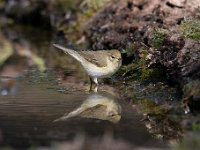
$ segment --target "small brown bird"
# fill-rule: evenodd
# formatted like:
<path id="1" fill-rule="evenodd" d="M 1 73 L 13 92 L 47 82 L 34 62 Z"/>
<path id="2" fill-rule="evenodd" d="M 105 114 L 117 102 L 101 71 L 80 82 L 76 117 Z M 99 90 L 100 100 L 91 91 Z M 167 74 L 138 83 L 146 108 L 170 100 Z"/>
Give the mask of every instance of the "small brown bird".
<path id="1" fill-rule="evenodd" d="M 70 49 L 64 47 L 57 44 L 52 44 L 56 47 L 62 50 L 66 53 L 70 55 L 74 58 L 79 62 L 80 62 L 83 67 L 86 71 L 87 73 L 90 77 L 91 84 L 90 85 L 90 89 L 91 91 L 92 87 L 93 82 L 96 86 L 96 87 L 98 86 L 98 82 L 97 79 L 100 78 L 104 78 L 112 76 L 120 67 L 122 62 L 121 54 L 120 51 L 116 50 L 108 50 L 90 51 L 77 51 Z"/>

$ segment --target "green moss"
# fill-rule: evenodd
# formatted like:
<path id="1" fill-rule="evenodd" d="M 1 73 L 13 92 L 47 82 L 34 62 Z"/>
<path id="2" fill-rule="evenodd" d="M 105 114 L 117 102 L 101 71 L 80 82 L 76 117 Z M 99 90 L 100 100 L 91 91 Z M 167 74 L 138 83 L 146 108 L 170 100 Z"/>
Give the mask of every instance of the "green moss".
<path id="1" fill-rule="evenodd" d="M 44 59 L 40 57 L 35 54 L 32 54 L 32 57 L 31 57 L 35 65 L 37 66 L 38 70 L 42 72 L 45 71 L 46 67 L 45 64 Z"/>
<path id="2" fill-rule="evenodd" d="M 157 49 L 161 47 L 159 46 L 162 46 L 163 43 L 165 38 L 166 38 L 167 34 L 167 31 L 163 29 L 162 29 L 158 28 L 160 29 L 156 29 L 153 31 L 152 46 Z"/>
<path id="3" fill-rule="evenodd" d="M 5 2 L 7 1 L 3 0 L 0 0 L 0 8 L 1 10 L 4 6 L 5 8 Z"/>
<path id="4" fill-rule="evenodd" d="M 111 0 L 86 0 L 86 2 L 89 8 L 95 11 L 99 10 L 101 8 L 107 3 Z"/>
<path id="5" fill-rule="evenodd" d="M 190 81 L 190 82 L 185 85 L 184 85 L 183 89 L 184 97 L 190 97 L 197 96 L 197 98 L 200 92 L 199 88 L 200 90 L 200 82 L 197 78 L 197 80 Z"/>
<path id="6" fill-rule="evenodd" d="M 77 1 L 75 0 L 55 0 L 57 1 L 53 0 L 51 1 L 51 5 L 55 8 L 57 8 L 59 11 L 63 10 L 63 11 L 76 9 Z"/>
<path id="7" fill-rule="evenodd" d="M 146 64 L 145 58 L 141 58 L 141 59 L 133 61 L 131 64 L 124 66 L 122 66 L 120 70 L 117 72 L 117 76 L 121 76 L 126 77 L 126 79 L 134 80 L 138 80 L 146 82 L 151 81 L 158 81 L 162 80 L 165 76 L 165 72 L 162 69 L 158 68 L 148 68 Z"/>
<path id="8" fill-rule="evenodd" d="M 0 66 L 2 66 L 7 59 L 13 54 L 13 48 L 10 42 L 3 37 L 4 36 L 0 34 L 0 52 L 1 50 L 0 59 Z"/>
<path id="9" fill-rule="evenodd" d="M 181 31 L 184 36 L 188 38 L 190 38 L 194 40 L 200 40 L 200 20 L 187 20 L 183 22 L 182 23 L 180 26 Z"/>
<path id="10" fill-rule="evenodd" d="M 150 68 L 146 67 L 145 63 L 145 59 L 143 58 L 141 59 L 140 59 L 139 63 L 138 61 L 140 68 L 141 66 L 141 70 L 139 72 L 140 80 L 144 81 L 145 80 L 149 79 L 152 73 L 153 73 L 153 69 L 148 69 Z"/>
<path id="11" fill-rule="evenodd" d="M 193 123 L 192 126 L 192 131 L 200 131 L 200 124 L 198 123 Z"/>
<path id="12" fill-rule="evenodd" d="M 174 150 L 199 150 L 200 148 L 200 141 L 199 143 L 200 139 L 200 135 L 196 133 L 192 133 L 184 137 L 184 139 L 173 147 L 171 148 Z"/>
<path id="13" fill-rule="evenodd" d="M 143 112 L 145 113 L 158 115 L 162 115 L 166 113 L 167 111 L 167 110 L 158 105 L 154 102 L 150 100 L 145 99 L 143 100 L 138 101 L 138 102 L 142 107 Z"/>
<path id="14" fill-rule="evenodd" d="M 83 31 L 90 18 L 96 14 L 98 10 L 99 10 L 109 2 L 111 0 L 85 0 L 79 5 L 81 6 L 75 6 L 80 8 L 76 10 L 76 14 L 77 18 L 76 22 L 75 22 L 69 26 L 68 24 L 66 27 L 65 23 L 62 27 L 61 25 L 58 30 L 59 30 L 63 31 L 66 36 L 70 36 L 71 41 L 74 43 L 81 38 L 81 34 Z M 80 7 L 85 7 L 83 8 Z"/>
<path id="15" fill-rule="evenodd" d="M 159 71 L 156 69 L 152 69 L 148 68 L 145 64 L 145 60 L 143 59 L 141 59 L 140 62 L 141 69 L 140 72 L 140 80 L 143 81 L 150 80 L 154 78 L 157 78 L 159 75 Z"/>
<path id="16" fill-rule="evenodd" d="M 1 147 L 1 150 L 14 150 L 14 149 L 8 146 L 6 147 Z"/>

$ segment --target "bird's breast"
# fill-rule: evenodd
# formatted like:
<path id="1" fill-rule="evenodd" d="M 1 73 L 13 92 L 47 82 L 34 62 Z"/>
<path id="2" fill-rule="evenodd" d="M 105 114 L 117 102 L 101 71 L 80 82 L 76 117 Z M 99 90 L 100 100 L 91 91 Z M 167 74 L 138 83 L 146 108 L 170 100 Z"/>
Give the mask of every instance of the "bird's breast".
<path id="1" fill-rule="evenodd" d="M 109 77 L 115 73 L 119 68 L 120 67 L 119 64 L 116 64 L 109 62 L 108 61 L 107 66 L 103 67 L 99 67 L 91 63 L 89 63 L 85 65 L 83 65 L 83 66 L 87 72 L 89 76 L 100 78 L 104 78 Z"/>

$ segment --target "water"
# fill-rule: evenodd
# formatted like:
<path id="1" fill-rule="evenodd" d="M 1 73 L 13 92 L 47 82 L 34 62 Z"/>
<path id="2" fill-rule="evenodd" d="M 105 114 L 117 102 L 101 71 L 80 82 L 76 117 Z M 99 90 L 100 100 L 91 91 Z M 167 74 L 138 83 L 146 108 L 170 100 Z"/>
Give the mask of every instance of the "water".
<path id="1" fill-rule="evenodd" d="M 151 134 L 147 130 L 144 123 L 142 122 L 143 116 L 135 107 L 134 109 L 127 100 L 119 94 L 119 88 L 106 84 L 100 86 L 98 92 L 88 92 L 89 85 L 87 76 L 79 64 L 70 57 L 66 55 L 57 55 L 60 53 L 51 47 L 51 39 L 36 35 L 32 31 L 30 36 L 20 36 L 20 40 L 16 42 L 4 37 L 4 40 L 8 42 L 13 46 L 18 49 L 17 54 L 12 54 L 4 63 L 0 73 L 0 88 L 1 92 L 0 101 L 0 147 L 9 147 L 19 149 L 26 149 L 31 148 L 36 149 L 42 147 L 53 147 L 60 150 L 64 143 L 64 147 L 79 147 L 80 149 L 84 147 L 100 147 L 100 149 L 106 146 L 111 146 L 113 150 L 117 148 L 126 149 L 132 149 L 133 147 L 154 148 L 166 148 L 168 144 L 160 139 L 157 139 Z M 40 73 L 44 68 L 51 71 L 44 73 Z M 59 58 L 65 57 L 65 61 Z M 37 69 L 31 70 L 32 66 Z M 57 67 L 58 69 L 53 69 Z"/>
<path id="2" fill-rule="evenodd" d="M 1 141 L 1 146 L 9 146 L 17 148 L 28 148 L 32 146 L 50 146 L 53 142 L 70 141 L 79 135 L 84 135 L 84 137 L 103 138 L 107 132 L 111 132 L 111 137 L 114 139 L 120 139 L 132 145 L 142 147 L 147 147 L 163 146 L 162 142 L 153 138 L 147 131 L 141 120 L 142 116 L 137 113 L 123 98 L 118 95 L 115 95 L 117 89 L 110 86 L 102 86 L 97 93 L 92 93 L 82 90 L 60 90 L 59 86 L 45 81 L 41 82 L 33 82 L 26 77 L 14 81 L 13 87 L 7 87 L 7 95 L 0 96 L 0 119 Z M 14 79 L 6 79 L 10 81 Z M 12 91 L 16 91 L 13 94 Z"/>

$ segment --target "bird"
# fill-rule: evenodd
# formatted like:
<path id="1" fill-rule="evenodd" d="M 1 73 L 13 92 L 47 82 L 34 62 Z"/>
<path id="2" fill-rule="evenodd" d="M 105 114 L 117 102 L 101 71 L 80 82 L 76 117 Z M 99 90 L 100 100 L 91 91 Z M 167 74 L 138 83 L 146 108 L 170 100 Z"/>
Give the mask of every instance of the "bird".
<path id="1" fill-rule="evenodd" d="M 90 50 L 86 51 L 76 51 L 62 46 L 57 44 L 53 44 L 53 46 L 65 52 L 65 53 L 70 55 L 80 63 L 90 77 L 90 90 L 92 90 L 92 86 L 94 83 L 95 87 L 98 87 L 98 78 L 106 78 L 111 76 L 115 73 L 116 73 L 119 68 L 120 68 L 122 63 L 122 59 L 120 51 L 115 49 L 111 50 L 102 50 L 94 51 Z"/>

